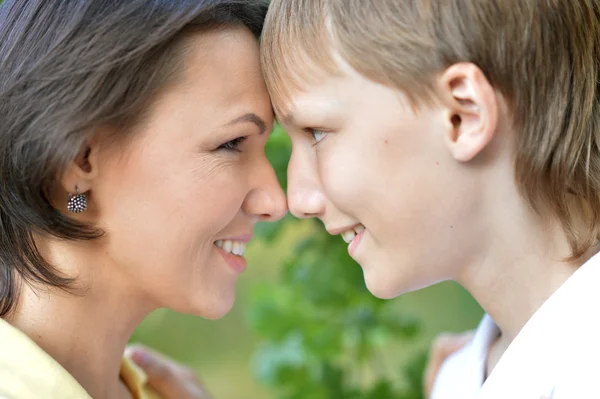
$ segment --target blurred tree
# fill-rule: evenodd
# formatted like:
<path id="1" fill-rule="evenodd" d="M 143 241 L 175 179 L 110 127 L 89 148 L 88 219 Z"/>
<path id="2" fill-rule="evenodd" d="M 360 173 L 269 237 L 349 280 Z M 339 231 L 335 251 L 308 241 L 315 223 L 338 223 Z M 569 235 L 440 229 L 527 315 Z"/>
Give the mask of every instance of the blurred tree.
<path id="1" fill-rule="evenodd" d="M 411 339 L 417 334 L 419 326 L 416 320 L 398 313 L 397 306 L 392 309 L 391 302 L 377 299 L 366 289 L 360 267 L 348 256 L 346 243 L 338 237 L 331 237 L 316 220 L 297 220 L 289 216 L 277 224 L 260 224 L 257 230 L 260 237 L 268 241 L 277 237 L 284 228 L 294 224 L 311 223 L 312 227 L 283 265 L 279 279 L 276 283 L 262 285 L 255 289 L 249 313 L 249 322 L 262 338 L 262 343 L 256 353 L 253 368 L 258 378 L 274 390 L 278 399 L 422 399 L 421 376 L 425 361 L 425 353 L 420 353 L 408 366 L 388 368 L 383 367 L 386 347 L 398 341 Z M 281 127 L 277 127 L 267 144 L 267 154 L 283 187 L 287 189 L 287 166 L 291 151 L 291 142 Z"/>

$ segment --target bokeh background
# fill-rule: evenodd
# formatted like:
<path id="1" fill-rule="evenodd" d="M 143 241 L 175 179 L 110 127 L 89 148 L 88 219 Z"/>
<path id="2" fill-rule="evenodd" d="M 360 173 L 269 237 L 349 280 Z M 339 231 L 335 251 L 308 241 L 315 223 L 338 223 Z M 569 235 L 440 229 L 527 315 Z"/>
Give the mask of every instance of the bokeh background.
<path id="1" fill-rule="evenodd" d="M 250 266 L 239 280 L 235 306 L 229 314 L 220 320 L 210 321 L 165 310 L 155 311 L 137 330 L 132 340 L 152 347 L 193 368 L 199 375 L 216 399 L 265 398 L 296 399 L 418 399 L 422 397 L 421 377 L 427 351 L 433 337 L 441 331 L 460 331 L 475 328 L 483 312 L 467 292 L 455 283 L 447 282 L 388 301 L 377 300 L 365 290 L 361 268 L 350 259 L 342 238 L 329 236 L 317 220 L 297 220 L 289 216 L 277 224 L 258 225 L 256 237 L 246 251 Z M 281 128 L 276 128 L 267 145 L 267 154 L 274 166 L 282 185 L 286 187 L 286 169 L 291 149 L 290 142 Z"/>

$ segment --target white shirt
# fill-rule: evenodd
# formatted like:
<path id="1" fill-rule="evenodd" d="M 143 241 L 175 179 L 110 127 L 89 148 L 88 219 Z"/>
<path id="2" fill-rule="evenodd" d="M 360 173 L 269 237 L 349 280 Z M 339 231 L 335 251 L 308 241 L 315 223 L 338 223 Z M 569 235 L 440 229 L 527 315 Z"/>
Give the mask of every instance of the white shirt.
<path id="1" fill-rule="evenodd" d="M 489 377 L 484 381 L 486 361 L 490 346 L 498 336 L 499 329 L 488 315 L 484 316 L 471 343 L 446 359 L 439 372 L 430 399 L 539 399 L 547 397 L 553 399 L 600 399 L 600 255 L 595 255 L 581 267 L 541 306 L 525 325 L 503 355 Z"/>

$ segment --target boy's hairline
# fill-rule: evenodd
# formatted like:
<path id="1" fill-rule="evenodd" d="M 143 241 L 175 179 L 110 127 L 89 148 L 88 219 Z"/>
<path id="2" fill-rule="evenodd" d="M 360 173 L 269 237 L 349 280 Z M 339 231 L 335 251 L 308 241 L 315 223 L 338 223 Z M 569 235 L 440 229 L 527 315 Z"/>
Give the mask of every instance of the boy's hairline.
<path id="1" fill-rule="evenodd" d="M 428 103 L 436 94 L 430 92 L 426 94 L 427 88 L 423 87 L 423 93 L 419 94 L 407 87 L 401 87 L 375 79 L 357 70 L 349 59 L 342 54 L 343 47 L 336 35 L 331 18 L 325 15 L 320 25 L 328 34 L 311 36 L 319 40 L 301 42 L 299 35 L 294 37 L 290 44 L 297 46 L 292 57 L 286 57 L 291 51 L 291 46 L 287 45 L 287 50 L 278 52 L 280 62 L 273 62 L 272 58 L 262 56 L 265 49 L 263 40 L 261 40 L 261 57 L 263 64 L 263 69 L 272 70 L 278 70 L 285 69 L 285 73 L 275 72 L 277 89 L 274 94 L 268 72 L 264 76 L 269 93 L 272 98 L 273 110 L 279 123 L 294 124 L 294 103 L 291 99 L 296 95 L 307 91 L 306 87 L 325 77 L 341 77 L 349 75 L 347 69 L 369 80 L 403 92 L 408 97 L 411 107 L 415 112 L 421 104 Z"/>
<path id="2" fill-rule="evenodd" d="M 295 98 L 302 94 L 309 92 L 308 86 L 317 84 L 320 79 L 349 77 L 353 73 L 371 82 L 383 85 L 391 89 L 396 90 L 403 94 L 413 112 L 418 112 L 421 106 L 430 105 L 440 100 L 437 90 L 428 90 L 424 86 L 420 94 L 403 87 L 399 87 L 393 84 L 381 82 L 366 75 L 357 70 L 343 57 L 339 51 L 334 50 L 331 57 L 334 62 L 327 66 L 322 65 L 317 61 L 309 62 L 312 73 L 295 74 L 294 83 L 285 85 L 286 89 L 285 94 L 277 99 L 278 105 L 273 101 L 273 110 L 277 120 L 281 124 L 296 126 L 295 115 L 297 111 Z M 304 58 L 310 58 L 307 54 Z M 268 80 L 267 75 L 264 80 Z"/>
<path id="3" fill-rule="evenodd" d="M 272 99 L 273 109 L 278 120 L 288 122 L 293 120 L 294 105 L 291 99 L 299 93 L 306 92 L 306 87 L 327 76 L 339 76 L 343 75 L 339 60 L 345 61 L 336 45 L 336 41 L 331 18 L 328 14 L 327 10 L 323 10 L 322 17 L 318 19 L 316 30 L 311 30 L 309 36 L 302 29 L 290 35 L 288 29 L 282 37 L 275 39 L 278 43 L 277 50 L 274 50 L 271 42 L 276 34 L 272 28 L 273 21 L 269 21 L 269 14 L 265 23 L 261 42 L 261 62 L 267 87 Z M 281 28 L 280 21 L 277 21 L 276 28 Z M 284 44 L 280 43 L 283 36 Z"/>

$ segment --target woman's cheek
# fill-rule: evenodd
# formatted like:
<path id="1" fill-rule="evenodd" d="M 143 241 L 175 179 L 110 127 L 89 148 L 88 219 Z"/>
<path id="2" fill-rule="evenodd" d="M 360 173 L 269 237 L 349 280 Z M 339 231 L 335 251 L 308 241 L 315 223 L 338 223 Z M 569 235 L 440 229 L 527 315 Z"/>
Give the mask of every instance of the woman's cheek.
<path id="1" fill-rule="evenodd" d="M 242 176 L 230 173 L 226 173 L 212 180 L 210 184 L 205 185 L 206 190 L 202 194 L 202 190 L 195 202 L 198 212 L 205 214 L 217 224 L 224 228 L 235 216 L 241 209 L 245 198 L 247 194 L 247 180 Z"/>

